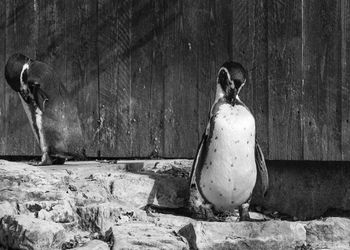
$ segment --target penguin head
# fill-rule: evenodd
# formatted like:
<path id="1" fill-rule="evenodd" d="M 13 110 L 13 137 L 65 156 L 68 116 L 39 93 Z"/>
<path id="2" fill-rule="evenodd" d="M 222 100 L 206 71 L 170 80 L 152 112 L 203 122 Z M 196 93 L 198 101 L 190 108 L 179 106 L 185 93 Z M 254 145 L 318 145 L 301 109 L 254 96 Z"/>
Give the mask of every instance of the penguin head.
<path id="1" fill-rule="evenodd" d="M 11 88 L 17 92 L 20 92 L 23 98 L 26 99 L 26 98 L 29 94 L 29 88 L 27 84 L 28 72 L 27 73 L 29 66 L 30 60 L 31 59 L 26 56 L 22 54 L 18 53 L 11 55 L 7 62 L 5 66 L 5 77 L 7 81 Z"/>
<path id="2" fill-rule="evenodd" d="M 245 85 L 247 76 L 247 72 L 243 66 L 239 63 L 238 62 L 228 61 L 223 64 L 218 73 L 217 83 L 220 90 L 222 96 L 230 102 L 234 101 L 237 97 L 240 91 L 244 85 Z"/>

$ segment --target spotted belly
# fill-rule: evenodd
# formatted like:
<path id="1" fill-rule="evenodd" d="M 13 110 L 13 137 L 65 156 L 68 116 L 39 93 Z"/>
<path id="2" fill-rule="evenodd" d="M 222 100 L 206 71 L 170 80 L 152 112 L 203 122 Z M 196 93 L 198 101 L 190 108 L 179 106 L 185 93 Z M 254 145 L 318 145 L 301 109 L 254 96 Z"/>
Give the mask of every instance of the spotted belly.
<path id="1" fill-rule="evenodd" d="M 255 123 L 254 118 L 248 110 L 243 105 L 237 105 L 233 106 L 226 104 L 221 106 L 211 121 L 211 125 L 208 150 L 201 169 L 199 185 L 205 199 L 215 206 L 218 211 L 222 210 L 227 211 L 232 210 L 248 200 L 255 185 L 257 173 L 255 159 Z"/>

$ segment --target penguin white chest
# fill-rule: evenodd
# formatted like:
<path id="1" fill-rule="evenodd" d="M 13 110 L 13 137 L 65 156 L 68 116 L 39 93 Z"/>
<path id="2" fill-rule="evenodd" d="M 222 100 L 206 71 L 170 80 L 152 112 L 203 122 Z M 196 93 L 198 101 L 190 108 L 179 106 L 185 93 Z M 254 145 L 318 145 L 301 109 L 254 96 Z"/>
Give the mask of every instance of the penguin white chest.
<path id="1" fill-rule="evenodd" d="M 219 109 L 211 120 L 211 127 L 208 150 L 202 168 L 200 175 L 200 181 L 199 185 L 205 198 L 214 205 L 217 210 L 232 210 L 248 200 L 255 185 L 257 173 L 255 159 L 255 122 L 254 118 L 247 108 L 241 105 L 236 105 L 222 104 Z"/>

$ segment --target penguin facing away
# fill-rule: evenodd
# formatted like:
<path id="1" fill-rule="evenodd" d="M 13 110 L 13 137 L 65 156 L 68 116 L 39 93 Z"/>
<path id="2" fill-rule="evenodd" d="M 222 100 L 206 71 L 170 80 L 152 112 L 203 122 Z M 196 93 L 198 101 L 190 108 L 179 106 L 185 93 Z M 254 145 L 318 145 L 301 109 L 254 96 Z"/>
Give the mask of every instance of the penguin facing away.
<path id="1" fill-rule="evenodd" d="M 249 220 L 249 203 L 258 177 L 261 183 L 262 193 L 265 195 L 268 185 L 268 174 L 263 154 L 260 147 L 256 141 L 256 137 L 255 120 L 252 114 L 238 96 L 247 79 L 247 72 L 242 65 L 236 62 L 229 61 L 224 63 L 218 72 L 216 96 L 210 112 L 210 118 L 208 124 L 198 148 L 196 156 L 194 160 L 190 180 L 190 193 L 187 207 L 192 216 L 201 219 L 211 219 L 215 218 L 215 213 L 234 213 L 235 209 L 239 208 L 240 220 Z"/>
<path id="2" fill-rule="evenodd" d="M 17 53 L 10 56 L 5 67 L 5 77 L 10 87 L 19 94 L 20 99 L 33 131 L 35 137 L 39 144 L 42 154 L 40 165 L 63 164 L 66 158 L 74 158 L 81 159 L 85 158 L 84 147 L 84 143 L 81 126 L 76 105 L 69 96 L 67 91 L 54 70 L 47 64 L 30 58 L 22 54 Z"/>

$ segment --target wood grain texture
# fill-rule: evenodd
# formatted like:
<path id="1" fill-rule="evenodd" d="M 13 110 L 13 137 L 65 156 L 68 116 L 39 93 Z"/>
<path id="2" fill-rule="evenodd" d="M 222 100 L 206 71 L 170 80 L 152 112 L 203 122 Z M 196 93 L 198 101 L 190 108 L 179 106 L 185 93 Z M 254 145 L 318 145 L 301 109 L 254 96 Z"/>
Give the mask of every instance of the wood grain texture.
<path id="1" fill-rule="evenodd" d="M 214 99 L 217 71 L 224 62 L 231 59 L 241 62 L 248 70 L 248 81 L 240 96 L 255 115 L 258 140 L 267 159 L 302 160 L 350 160 L 350 96 L 349 83 L 350 13 L 348 0 L 325 1 L 289 1 L 283 0 L 273 1 L 263 0 L 253 1 L 231 0 L 144 0 L 117 0 L 55 0 L 51 1 L 37 0 L 0 1 L 0 68 L 4 68 L 7 58 L 17 51 L 43 61 L 53 66 L 68 89 L 70 97 L 77 102 L 89 156 L 122 157 L 193 157 L 199 140 L 208 120 L 208 112 Z M 32 155 L 40 153 L 17 94 L 9 88 L 2 77 L 0 84 L 2 90 L 0 94 L 0 155 Z"/>
<path id="2" fill-rule="evenodd" d="M 6 5 L 6 1 L 1 1 L 0 4 L 0 35 L 0 49 L 0 73 L 2 77 L 0 77 L 0 132 L 0 154 L 3 155 L 5 154 L 6 144 L 6 139 L 5 128 L 7 123 L 6 120 L 6 94 L 7 84 L 5 79 L 3 76 L 3 70 L 5 66 L 6 62 L 6 34 L 7 36 L 6 14 L 7 10 Z"/>
<path id="3" fill-rule="evenodd" d="M 25 54 L 30 57 L 35 58 L 37 39 L 35 30 L 37 29 L 36 15 L 38 15 L 38 11 L 35 6 L 36 1 L 30 0 L 23 0 L 19 1 L 5 1 L 6 19 L 5 33 L 6 43 L 6 54 L 4 60 L 6 61 L 8 57 L 17 52 Z M 6 84 L 5 91 L 4 105 L 5 107 L 3 115 L 6 122 L 3 132 L 5 137 L 2 151 L 4 155 L 32 155 L 40 152 L 37 147 L 37 143 L 17 93 L 15 92 Z"/>
<path id="4" fill-rule="evenodd" d="M 298 159 L 302 158 L 302 148 L 301 125 L 300 115 L 301 111 L 302 63 L 302 24 L 301 20 L 302 8 L 302 0 L 296 1 L 269 1 L 268 4 L 268 108 L 269 118 L 268 122 L 269 152 L 269 159 Z"/>
<path id="5" fill-rule="evenodd" d="M 251 1 L 234 0 L 233 3 L 234 12 L 233 17 L 232 53 L 233 60 L 240 62 L 248 71 L 248 77 L 247 82 L 240 94 L 241 99 L 250 109 L 254 115 L 256 122 L 257 139 L 265 155 L 268 156 L 269 145 L 268 142 L 268 100 L 267 57 L 268 53 L 267 32 L 267 1 L 265 0 L 251 2 Z"/>
<path id="6" fill-rule="evenodd" d="M 131 147 L 132 152 L 131 156 L 136 157 L 147 157 L 151 155 L 152 151 L 152 139 L 150 136 L 150 111 L 151 101 L 150 97 L 151 93 L 152 75 L 152 41 L 154 33 L 154 29 L 152 15 L 152 0 L 148 0 L 146 1 L 132 1 L 132 13 L 133 17 L 131 31 L 131 81 L 132 82 L 131 87 L 131 138 L 132 142 Z"/>
<path id="7" fill-rule="evenodd" d="M 182 154 L 184 150 L 181 146 L 180 136 L 183 132 L 178 126 L 181 108 L 182 94 L 180 89 L 182 70 L 181 64 L 182 52 L 181 30 L 183 26 L 181 17 L 182 13 L 182 0 L 176 0 L 174 1 L 167 1 L 164 7 L 164 12 L 165 18 L 169 21 L 165 21 L 168 25 L 163 34 L 164 38 L 164 90 L 164 156 L 169 157 L 176 154 Z M 188 130 L 185 135 L 189 136 Z"/>
<path id="8" fill-rule="evenodd" d="M 164 135 L 163 131 L 164 125 L 164 90 L 165 92 L 164 83 L 164 47 L 163 40 L 164 42 L 163 32 L 167 25 L 167 20 L 164 14 L 165 1 L 155 0 L 151 1 L 152 15 L 151 15 L 153 27 L 153 32 L 151 58 L 151 65 L 150 99 L 150 113 L 149 126 L 150 130 L 149 132 L 151 148 L 150 157 L 160 157 L 164 156 Z"/>
<path id="9" fill-rule="evenodd" d="M 130 119 L 129 115 L 131 98 L 130 73 L 131 62 L 130 51 L 131 13 L 131 1 L 99 1 L 98 14 L 98 36 L 99 70 L 100 92 L 101 121 L 103 121 L 100 133 L 101 156 L 116 157 L 127 156 L 131 156 Z"/>
<path id="10" fill-rule="evenodd" d="M 343 0 L 341 2 L 341 31 L 342 35 L 341 40 L 341 69 L 342 67 L 341 76 L 342 77 L 341 84 L 341 108 L 342 112 L 341 133 L 341 142 L 342 160 L 350 161 L 350 62 L 350 6 L 349 1 Z"/>
<path id="11" fill-rule="evenodd" d="M 97 156 L 100 149 L 99 139 L 100 131 L 104 120 L 103 109 L 99 120 L 99 108 L 98 104 L 99 92 L 98 80 L 99 74 L 98 68 L 97 31 L 97 0 L 79 0 L 75 1 L 65 0 L 66 15 L 65 32 L 66 39 L 65 44 L 66 64 L 66 86 L 71 97 L 77 102 L 80 119 L 82 123 L 83 136 L 87 145 L 86 152 L 88 156 Z"/>
<path id="12" fill-rule="evenodd" d="M 340 1 L 306 1 L 304 4 L 304 16 L 303 20 L 304 34 L 303 58 L 304 78 L 303 114 L 304 136 L 304 159 L 311 160 L 341 160 L 341 65 L 341 42 Z"/>

